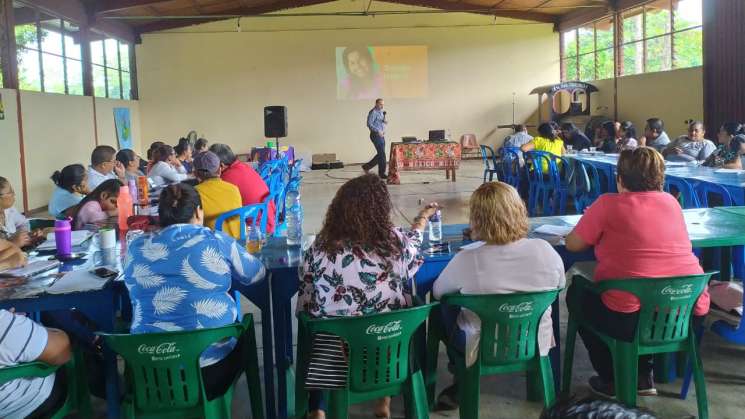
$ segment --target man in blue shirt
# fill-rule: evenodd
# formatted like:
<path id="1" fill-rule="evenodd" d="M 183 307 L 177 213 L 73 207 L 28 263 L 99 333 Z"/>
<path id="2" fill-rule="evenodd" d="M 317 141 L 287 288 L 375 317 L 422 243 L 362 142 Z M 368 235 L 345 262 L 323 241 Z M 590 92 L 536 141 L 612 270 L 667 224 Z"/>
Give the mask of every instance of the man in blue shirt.
<path id="1" fill-rule="evenodd" d="M 385 141 L 385 129 L 387 122 L 385 118 L 387 113 L 383 110 L 384 104 L 383 99 L 378 98 L 375 103 L 375 107 L 368 112 L 367 122 L 367 126 L 370 131 L 370 139 L 375 147 L 376 151 L 376 155 L 367 163 L 363 164 L 362 168 L 366 173 L 377 165 L 378 167 L 379 176 L 384 179 L 387 179 L 386 170 Z"/>

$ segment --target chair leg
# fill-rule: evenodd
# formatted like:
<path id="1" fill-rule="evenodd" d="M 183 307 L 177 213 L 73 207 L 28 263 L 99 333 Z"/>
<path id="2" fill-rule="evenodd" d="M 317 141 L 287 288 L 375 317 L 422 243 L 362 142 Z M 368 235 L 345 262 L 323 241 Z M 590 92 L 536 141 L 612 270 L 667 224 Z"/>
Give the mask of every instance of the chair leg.
<path id="1" fill-rule="evenodd" d="M 573 360 L 576 337 L 578 326 L 577 322 L 573 315 L 570 312 L 567 327 L 565 346 L 564 361 L 562 375 L 562 385 L 561 392 L 565 395 L 569 395 L 571 391 L 571 387 Z"/>
<path id="2" fill-rule="evenodd" d="M 544 405 L 547 408 L 551 407 L 554 403 L 556 399 L 553 374 L 550 359 L 548 356 L 543 356 L 539 358 L 539 369 L 542 388 L 542 393 Z"/>
<path id="3" fill-rule="evenodd" d="M 483 182 L 481 183 L 486 183 L 487 176 L 488 170 L 485 170 L 483 174 Z"/>
<path id="4" fill-rule="evenodd" d="M 695 340 L 693 333 L 689 333 L 688 344 L 689 348 L 688 353 L 693 363 L 693 370 L 694 380 L 696 387 L 696 394 L 699 419 L 708 419 L 708 401 L 705 381 L 702 362 L 697 349 Z"/>
<path id="5" fill-rule="evenodd" d="M 254 324 L 252 320 L 250 324 L 250 329 L 245 332 L 247 338 L 246 344 L 247 351 L 246 368 L 245 372 L 251 406 L 252 418 L 264 419 L 264 407 L 261 390 L 261 380 L 259 374 L 259 366 Z"/>
<path id="6" fill-rule="evenodd" d="M 427 400 L 429 408 L 434 408 L 435 402 L 435 397 L 438 359 L 439 351 L 439 335 L 438 331 L 442 330 L 439 320 L 439 312 L 431 312 L 429 318 L 429 324 L 427 336 L 425 378 L 426 384 Z"/>
<path id="7" fill-rule="evenodd" d="M 613 361 L 616 398 L 623 403 L 632 407 L 636 407 L 637 397 L 638 375 L 638 355 L 634 344 L 623 342 L 615 341 L 615 350 L 611 349 Z"/>
<path id="8" fill-rule="evenodd" d="M 459 414 L 461 419 L 474 419 L 478 418 L 479 412 L 480 386 L 480 365 L 478 361 L 472 366 L 467 368 L 460 364 L 458 381 L 459 387 Z"/>
<path id="9" fill-rule="evenodd" d="M 411 374 L 404 387 L 404 399 L 406 418 L 428 419 L 428 414 L 429 410 L 428 405 L 428 395 L 425 389 L 423 376 L 421 370 L 416 370 Z"/>
<path id="10" fill-rule="evenodd" d="M 349 398 L 349 394 L 347 389 L 341 389 L 337 390 L 330 391 L 329 404 L 328 408 L 329 410 L 329 417 L 336 419 L 348 419 Z"/>

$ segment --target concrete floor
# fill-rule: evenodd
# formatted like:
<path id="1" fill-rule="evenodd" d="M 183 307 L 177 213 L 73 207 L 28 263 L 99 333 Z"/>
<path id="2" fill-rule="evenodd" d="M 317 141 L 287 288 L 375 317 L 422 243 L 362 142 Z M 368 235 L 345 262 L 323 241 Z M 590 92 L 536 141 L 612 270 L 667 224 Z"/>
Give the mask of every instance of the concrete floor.
<path id="1" fill-rule="evenodd" d="M 446 181 L 443 172 L 403 172 L 401 178 L 402 184 L 389 187 L 395 209 L 392 217 L 397 225 L 406 225 L 417 213 L 420 200 L 424 202 L 436 201 L 443 206 L 443 223 L 467 223 L 467 206 L 470 193 L 481 184 L 483 167 L 479 161 L 468 161 L 463 164 L 456 183 Z M 745 348 L 727 344 L 716 335 L 705 333 L 701 349 L 706 377 L 711 419 L 742 419 L 745 415 Z M 481 384 L 481 418 L 514 418 L 537 419 L 542 409 L 541 404 L 525 401 L 525 377 L 519 374 L 483 378 Z M 320 229 L 327 206 L 342 183 L 362 173 L 360 166 L 351 166 L 344 169 L 304 173 L 302 200 L 305 212 L 304 233 L 315 233 Z M 697 417 L 695 391 L 692 387 L 687 400 L 683 401 L 677 397 L 681 384 L 680 380 L 674 383 L 657 385 L 660 396 L 640 398 L 640 405 L 651 409 L 661 418 L 670 419 Z M 578 338 L 572 391 L 580 395 L 588 393 L 587 381 L 593 373 L 583 346 Z M 250 414 L 245 382 L 242 378 L 237 386 L 233 404 L 234 418 L 248 418 Z M 439 363 L 438 392 L 451 382 L 445 367 L 447 361 L 442 348 Z M 352 408 L 352 418 L 372 418 L 371 404 L 363 404 Z M 394 400 L 393 417 L 404 417 L 401 398 L 397 396 Z M 429 413 L 432 418 L 458 418 L 458 411 Z M 245 299 L 242 304 L 243 310 L 253 312 L 260 326 L 261 316 Z M 566 307 L 562 302 L 562 342 L 566 327 Z M 259 339 L 260 354 L 263 345 Z"/>

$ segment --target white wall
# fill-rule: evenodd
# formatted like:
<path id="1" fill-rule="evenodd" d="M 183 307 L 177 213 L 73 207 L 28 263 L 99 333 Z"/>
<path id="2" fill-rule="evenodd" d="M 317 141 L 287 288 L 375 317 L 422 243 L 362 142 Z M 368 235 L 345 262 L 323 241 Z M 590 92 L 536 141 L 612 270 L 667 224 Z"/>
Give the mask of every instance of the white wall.
<path id="1" fill-rule="evenodd" d="M 20 151 L 18 140 L 18 126 L 16 90 L 0 89 L 0 93 L 5 119 L 0 121 L 0 159 L 0 176 L 7 178 L 11 183 L 16 193 L 16 208 L 22 211 L 23 194 L 21 178 Z"/>
<path id="2" fill-rule="evenodd" d="M 495 25 L 492 17 L 463 14 L 380 16 L 373 18 L 307 17 L 242 19 L 240 34 L 235 20 L 197 26 L 175 31 L 144 35 L 143 42 L 137 49 L 142 129 L 144 144 L 157 139 L 172 142 L 193 128 L 210 141 L 228 143 L 238 152 L 247 152 L 251 146 L 263 143 L 263 106 L 284 105 L 288 106 L 289 137 L 282 142 L 294 144 L 302 153 L 334 152 L 346 163 L 366 161 L 373 152 L 364 120 L 372 104 L 370 100 L 340 101 L 336 99 L 335 47 L 353 45 L 427 45 L 429 49 L 429 96 L 422 98 L 385 100 L 390 121 L 387 134 L 389 142 L 408 135 L 425 137 L 430 129 L 450 129 L 454 137 L 464 133 L 474 133 L 484 143 L 499 143 L 509 130 L 496 131 L 496 125 L 512 123 L 512 92 L 516 92 L 519 105 L 517 121 L 522 122 L 534 113 L 538 101 L 528 93 L 536 86 L 559 81 L 558 38 L 551 24 L 531 24 L 503 19 L 497 22 L 508 26 Z M 345 0 L 313 7 L 293 9 L 292 13 L 358 10 L 361 3 Z M 373 7 L 401 9 L 405 6 L 374 2 Z"/>

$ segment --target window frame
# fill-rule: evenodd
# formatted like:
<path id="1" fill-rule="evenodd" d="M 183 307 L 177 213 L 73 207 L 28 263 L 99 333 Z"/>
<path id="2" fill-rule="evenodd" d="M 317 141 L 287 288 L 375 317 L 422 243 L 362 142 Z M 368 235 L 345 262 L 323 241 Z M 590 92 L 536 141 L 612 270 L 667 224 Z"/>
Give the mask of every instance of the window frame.
<path id="1" fill-rule="evenodd" d="M 615 11 L 611 14 L 564 31 L 560 31 L 560 55 L 561 81 L 568 81 L 567 76 L 567 62 L 573 61 L 576 69 L 577 80 L 590 81 L 598 80 L 598 53 L 610 49 L 614 58 L 613 69 L 613 77 L 668 71 L 686 68 L 695 68 L 703 65 L 703 59 L 699 65 L 689 66 L 680 66 L 676 59 L 676 36 L 691 31 L 703 31 L 703 22 L 680 29 L 676 28 L 676 4 L 678 0 L 666 0 L 669 7 L 669 30 L 664 33 L 651 36 L 647 36 L 647 12 L 653 10 L 649 6 L 656 1 L 652 0 L 628 9 Z M 669 49 L 670 65 L 668 69 L 652 70 L 648 69 L 649 60 L 647 54 L 649 41 L 669 38 Z M 640 39 L 624 41 L 624 18 L 635 11 L 640 11 L 641 15 L 642 35 Z M 624 49 L 635 44 L 641 45 L 642 71 L 628 74 L 624 70 L 625 60 Z M 597 49 L 597 23 L 611 18 L 613 30 L 613 45 L 609 48 Z M 592 25 L 594 38 L 594 49 L 590 52 L 580 53 L 579 44 L 579 29 L 588 27 Z M 592 78 L 583 78 L 580 64 L 581 56 L 594 55 L 594 73 Z M 575 55 L 565 56 L 565 35 L 573 32 L 575 39 Z M 703 58 L 703 47 L 701 53 Z"/>
<path id="2" fill-rule="evenodd" d="M 101 42 L 102 59 L 102 63 L 98 64 L 91 62 L 91 71 L 93 79 L 93 95 L 97 97 L 102 97 L 123 100 L 132 100 L 136 95 L 133 89 L 134 83 L 131 81 L 134 76 L 131 67 L 131 56 L 133 52 L 133 45 L 115 38 L 105 37 L 89 43 Z M 104 81 L 104 86 L 105 96 L 96 95 L 95 82 L 95 72 L 92 70 L 96 67 L 103 69 Z M 110 66 L 107 60 L 106 41 L 111 40 L 116 41 L 116 67 Z M 109 70 L 115 71 L 118 80 L 119 92 L 119 97 L 111 97 L 109 87 Z M 124 70 L 122 66 L 122 44 L 127 45 L 128 49 L 127 57 L 130 61 L 130 65 L 127 66 L 128 70 Z M 127 74 L 130 79 L 128 97 L 125 97 L 124 80 L 124 74 Z"/>

